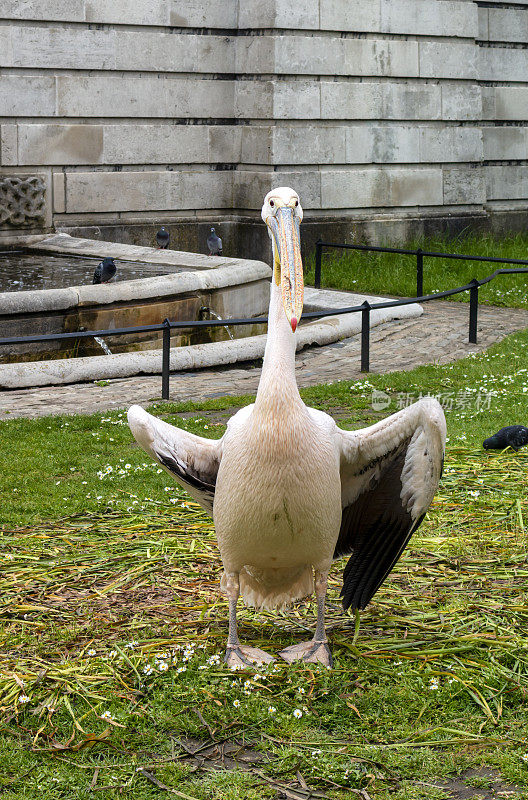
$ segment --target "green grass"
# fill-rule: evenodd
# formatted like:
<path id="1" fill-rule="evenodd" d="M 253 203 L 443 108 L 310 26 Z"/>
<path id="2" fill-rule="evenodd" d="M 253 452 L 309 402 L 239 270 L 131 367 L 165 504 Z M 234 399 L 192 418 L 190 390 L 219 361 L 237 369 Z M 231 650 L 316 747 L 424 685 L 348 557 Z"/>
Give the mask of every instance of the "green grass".
<path id="1" fill-rule="evenodd" d="M 401 296 L 416 296 L 416 257 L 381 253 L 350 251 L 328 250 L 323 252 L 322 271 L 322 286 L 325 288 Z M 489 235 L 463 235 L 452 239 L 434 238 L 413 241 L 404 246 L 410 249 L 420 248 L 433 252 L 445 252 L 528 260 L 528 235 L 517 235 L 496 239 Z M 432 293 L 442 291 L 468 283 L 473 278 L 482 278 L 490 274 L 501 265 L 436 258 L 424 258 L 424 293 Z M 506 275 L 499 276 L 479 291 L 479 302 L 503 306 L 528 307 L 527 275 Z M 312 285 L 314 278 L 314 257 L 307 264 L 306 281 Z M 462 293 L 451 298 L 462 302 L 468 302 L 469 293 Z"/>
<path id="2" fill-rule="evenodd" d="M 230 674 L 214 656 L 222 654 L 227 630 L 227 607 L 218 590 L 220 565 L 212 524 L 205 514 L 133 444 L 123 413 L 29 420 L 8 418 L 0 424 L 1 538 L 0 603 L 0 784 L 2 798 L 79 798 L 96 796 L 140 800 L 169 796 L 160 783 L 184 798 L 226 800 L 273 798 L 300 776 L 323 796 L 344 800 L 363 790 L 374 800 L 412 800 L 448 797 L 437 779 L 484 765 L 495 769 L 517 800 L 528 797 L 528 569 L 527 564 L 528 452 L 487 453 L 480 446 L 483 438 L 506 423 L 525 423 L 528 393 L 528 332 L 521 332 L 482 354 L 441 367 L 433 366 L 303 390 L 304 401 L 340 415 L 344 427 L 363 427 L 426 392 L 443 396 L 448 424 L 446 470 L 431 512 L 391 576 L 358 621 L 339 609 L 340 561 L 332 571 L 328 616 L 335 662 L 334 671 L 282 664 L 261 674 L 251 670 Z M 240 607 L 240 633 L 244 640 L 274 652 L 306 635 L 314 624 L 314 604 L 307 600 L 284 612 L 256 613 Z M 205 436 L 221 436 L 225 414 L 251 399 L 224 398 L 203 404 L 159 404 L 150 410 Z M 232 741 L 260 760 L 234 772 L 222 770 L 212 751 L 201 766 L 189 759 L 180 742 L 211 743 L 211 733 L 216 741 Z M 390 405 L 376 413 L 371 407 L 372 389 L 387 393 Z M 493 779 L 478 776 L 467 780 L 479 788 Z"/>

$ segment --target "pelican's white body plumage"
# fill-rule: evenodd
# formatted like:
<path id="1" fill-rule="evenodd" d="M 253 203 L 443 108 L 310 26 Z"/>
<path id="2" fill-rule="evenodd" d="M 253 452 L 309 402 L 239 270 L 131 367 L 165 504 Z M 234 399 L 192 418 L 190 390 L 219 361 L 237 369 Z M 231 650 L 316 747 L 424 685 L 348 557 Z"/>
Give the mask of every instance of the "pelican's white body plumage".
<path id="1" fill-rule="evenodd" d="M 230 597 L 230 634 L 227 657 L 235 664 L 270 659 L 264 652 L 240 646 L 236 632 L 236 599 L 240 593 L 247 604 L 260 608 L 276 608 L 311 594 L 315 587 L 318 599 L 318 624 L 313 642 L 287 648 L 282 654 L 288 660 L 301 658 L 329 663 L 323 619 L 326 578 L 334 557 L 352 554 L 344 573 L 343 598 L 344 607 L 364 608 L 392 568 L 431 503 L 440 478 L 446 434 L 444 413 L 436 400 L 428 397 L 368 428 L 350 432 L 339 429 L 331 417 L 302 403 L 295 379 L 295 327 L 300 314 L 295 299 L 299 291 L 292 253 L 289 274 L 284 267 L 284 231 L 274 232 L 275 271 L 271 289 L 267 342 L 262 373 L 255 403 L 239 411 L 231 419 L 221 440 L 206 440 L 162 422 L 135 405 L 129 411 L 129 424 L 138 442 L 212 514 L 224 570 L 221 584 Z M 300 206 L 293 190 L 280 189 L 268 194 L 262 214 L 271 229 L 265 211 L 270 195 L 289 220 Z"/>

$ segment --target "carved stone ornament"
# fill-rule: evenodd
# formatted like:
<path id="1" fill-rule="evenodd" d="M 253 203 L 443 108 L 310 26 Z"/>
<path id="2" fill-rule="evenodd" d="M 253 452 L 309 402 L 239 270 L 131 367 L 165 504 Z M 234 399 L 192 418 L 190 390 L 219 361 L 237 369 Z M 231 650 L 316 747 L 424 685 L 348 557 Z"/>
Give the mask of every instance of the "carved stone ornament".
<path id="1" fill-rule="evenodd" d="M 43 224 L 45 219 L 45 183 L 43 179 L 37 176 L 6 177 L 0 175 L 0 225 L 26 226 L 30 225 Z"/>

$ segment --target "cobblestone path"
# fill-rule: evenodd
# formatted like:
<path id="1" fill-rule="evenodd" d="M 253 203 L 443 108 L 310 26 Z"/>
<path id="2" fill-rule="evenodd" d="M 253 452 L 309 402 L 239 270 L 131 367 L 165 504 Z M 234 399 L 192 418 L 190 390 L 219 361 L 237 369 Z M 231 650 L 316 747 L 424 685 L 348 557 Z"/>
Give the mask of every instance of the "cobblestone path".
<path id="1" fill-rule="evenodd" d="M 528 326 L 528 310 L 479 306 L 478 345 L 468 345 L 468 304 L 439 302 L 424 304 L 424 316 L 399 322 L 391 321 L 371 330 L 370 372 L 383 373 L 398 370 L 408 370 L 420 365 L 433 363 L 442 364 L 485 349 L 505 336 Z M 161 376 L 138 376 L 130 378 L 111 380 L 106 387 L 91 383 L 0 392 L 0 418 L 33 417 L 62 413 L 67 414 L 88 413 L 126 407 L 133 403 L 145 404 L 161 397 Z M 171 401 L 196 401 L 223 396 L 255 393 L 260 375 L 260 363 L 171 374 Z M 297 379 L 300 386 L 360 378 L 360 336 L 356 336 L 322 347 L 311 347 L 297 353 Z"/>

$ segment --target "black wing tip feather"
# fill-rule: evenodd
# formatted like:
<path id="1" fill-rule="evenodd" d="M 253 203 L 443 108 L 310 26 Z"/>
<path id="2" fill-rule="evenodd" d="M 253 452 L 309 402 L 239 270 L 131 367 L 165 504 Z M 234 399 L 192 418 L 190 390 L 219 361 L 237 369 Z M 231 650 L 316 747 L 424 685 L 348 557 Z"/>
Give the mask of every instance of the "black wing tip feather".
<path id="1" fill-rule="evenodd" d="M 424 512 L 411 527 L 398 525 L 396 520 L 388 527 L 382 523 L 381 519 L 372 527 L 370 532 L 377 535 L 371 547 L 358 549 L 351 557 L 347 563 L 343 574 L 343 586 L 340 593 L 344 610 L 364 610 L 370 602 L 397 562 L 413 534 L 421 524 L 425 516 Z M 385 550 L 381 559 L 377 560 L 372 550 L 382 537 L 388 533 L 395 538 L 389 538 L 389 546 Z M 369 561 L 365 569 L 365 560 Z M 391 542 L 397 547 L 390 547 Z"/>
<path id="2" fill-rule="evenodd" d="M 201 491 L 204 491 L 214 496 L 215 488 L 215 483 L 211 483 L 206 481 L 193 472 L 180 466 L 176 459 L 158 453 L 157 456 L 161 464 L 174 474 L 181 481 Z"/>

